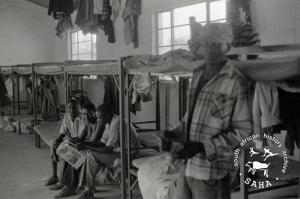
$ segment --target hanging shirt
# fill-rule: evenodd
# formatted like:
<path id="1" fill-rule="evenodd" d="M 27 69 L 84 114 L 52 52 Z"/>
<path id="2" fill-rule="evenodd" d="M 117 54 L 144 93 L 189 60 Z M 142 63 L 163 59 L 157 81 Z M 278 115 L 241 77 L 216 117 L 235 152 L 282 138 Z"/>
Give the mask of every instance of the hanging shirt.
<path id="1" fill-rule="evenodd" d="M 95 14 L 99 14 L 99 15 L 103 14 L 103 0 L 94 0 L 94 6 L 93 13 Z"/>
<path id="2" fill-rule="evenodd" d="M 5 81 L 5 85 L 7 90 L 7 96 L 10 98 L 14 97 L 13 96 L 13 82 L 11 78 L 9 78 Z"/>

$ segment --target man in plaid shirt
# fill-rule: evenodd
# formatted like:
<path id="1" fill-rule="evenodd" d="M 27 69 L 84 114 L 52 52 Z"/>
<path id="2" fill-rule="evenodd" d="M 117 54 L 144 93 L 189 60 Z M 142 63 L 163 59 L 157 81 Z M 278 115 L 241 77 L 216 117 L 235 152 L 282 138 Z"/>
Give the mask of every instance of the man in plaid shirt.
<path id="1" fill-rule="evenodd" d="M 205 27 L 195 23 L 191 24 L 192 32 L 191 40 L 189 41 L 190 49 L 198 59 L 204 59 L 206 63 L 194 70 L 189 92 L 187 112 L 179 127 L 172 131 L 166 131 L 164 136 L 171 139 L 183 141 L 183 148 L 173 155 L 174 158 L 187 160 L 185 172 L 185 177 L 181 179 L 177 182 L 177 188 L 176 199 L 197 199 L 230 198 L 230 173 L 233 169 L 233 162 L 231 158 L 242 139 L 246 138 L 252 130 L 252 120 L 250 112 L 248 90 L 248 85 L 242 74 L 235 70 L 230 62 L 226 59 L 226 54 L 230 48 L 232 40 L 232 29 L 226 24 L 207 24 Z"/>

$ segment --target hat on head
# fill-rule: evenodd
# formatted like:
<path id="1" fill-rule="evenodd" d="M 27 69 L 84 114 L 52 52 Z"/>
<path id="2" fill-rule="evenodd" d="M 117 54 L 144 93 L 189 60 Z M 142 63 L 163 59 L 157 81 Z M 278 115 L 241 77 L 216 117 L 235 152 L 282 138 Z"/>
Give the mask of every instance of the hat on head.
<path id="1" fill-rule="evenodd" d="M 192 24 L 191 22 L 191 38 L 190 42 L 200 42 L 198 43 L 206 42 L 225 43 L 232 43 L 233 37 L 233 33 L 231 28 L 228 24 L 224 23 L 213 23 L 207 24 L 203 26 L 197 22 L 193 22 Z"/>

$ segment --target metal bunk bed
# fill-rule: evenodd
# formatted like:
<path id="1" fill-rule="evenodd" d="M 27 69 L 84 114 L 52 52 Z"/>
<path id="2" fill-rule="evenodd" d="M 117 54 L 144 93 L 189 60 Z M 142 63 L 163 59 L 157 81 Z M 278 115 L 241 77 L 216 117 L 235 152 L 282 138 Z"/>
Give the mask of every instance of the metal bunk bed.
<path id="1" fill-rule="evenodd" d="M 20 77 L 23 76 L 27 76 L 32 75 L 32 66 L 30 65 L 24 64 L 22 65 L 15 65 L 13 68 L 13 76 L 16 81 L 14 84 L 17 84 L 13 86 L 13 95 L 14 103 L 13 112 L 14 118 L 16 121 L 17 128 L 20 135 L 22 132 L 21 125 L 24 125 L 26 129 L 31 126 L 31 122 L 33 119 L 33 114 L 25 114 L 21 113 L 21 109 L 28 108 L 29 113 L 33 110 L 29 110 L 29 108 L 33 108 L 30 105 L 31 101 L 28 95 L 28 93 L 26 90 L 26 96 L 27 100 L 23 101 L 20 101 Z M 17 113 L 16 115 L 16 111 L 17 109 Z"/>
<path id="2" fill-rule="evenodd" d="M 139 58 L 134 62 L 123 59 L 121 59 L 119 74 L 120 76 L 120 81 L 119 85 L 120 89 L 120 105 L 121 127 L 121 139 L 122 175 L 122 179 L 126 179 L 128 182 L 122 181 L 122 199 L 132 198 L 131 190 L 131 178 L 126 178 L 130 173 L 130 169 L 132 165 L 132 160 L 130 156 L 131 152 L 130 148 L 124 148 L 126 142 L 130 143 L 131 139 L 129 133 L 129 129 L 125 129 L 125 117 L 130 123 L 129 102 L 128 92 L 130 89 L 129 75 L 138 73 L 149 72 L 153 75 L 165 75 L 165 74 L 181 76 L 185 77 L 190 76 L 193 69 L 197 64 L 190 63 L 190 65 L 181 65 L 187 62 L 181 61 L 166 63 L 161 62 L 159 65 L 151 64 L 147 65 L 148 61 L 152 59 L 154 60 L 158 57 L 145 56 L 147 60 L 143 61 Z M 233 63 L 235 67 L 252 81 L 263 81 L 286 80 L 286 79 L 299 80 L 300 74 L 300 57 L 290 57 L 286 58 L 272 59 L 236 62 Z M 255 193 L 255 191 L 248 191 L 247 186 L 244 184 L 247 174 L 245 166 L 246 157 L 242 155 L 241 172 L 242 173 L 240 181 L 240 197 L 246 199 L 248 198 L 248 194 Z M 181 102 L 183 94 L 179 91 Z M 126 170 L 124 165 L 128 165 Z M 129 65 L 134 63 L 137 65 Z M 277 186 L 273 188 L 281 188 Z M 182 110 L 181 115 L 182 117 Z"/>
<path id="3" fill-rule="evenodd" d="M 40 123 L 38 119 L 37 100 L 38 100 L 37 89 L 37 77 L 40 75 L 46 75 L 55 76 L 59 75 L 63 76 L 64 74 L 64 63 L 57 63 L 53 62 L 55 63 L 33 63 L 32 66 L 33 75 L 32 82 L 33 102 L 34 123 L 34 127 L 32 129 L 34 133 L 35 137 L 35 146 L 40 149 L 40 141 L 41 137 L 45 140 L 44 138 L 49 136 L 48 135 L 44 135 L 43 131 L 39 131 L 39 129 L 35 127 Z M 44 132 L 47 133 L 47 131 Z"/>

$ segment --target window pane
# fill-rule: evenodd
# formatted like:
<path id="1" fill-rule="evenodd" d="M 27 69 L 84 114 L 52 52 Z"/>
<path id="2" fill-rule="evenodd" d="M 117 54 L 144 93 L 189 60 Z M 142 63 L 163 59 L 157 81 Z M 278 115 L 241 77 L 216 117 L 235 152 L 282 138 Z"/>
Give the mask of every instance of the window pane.
<path id="1" fill-rule="evenodd" d="M 174 46 L 173 48 L 174 50 L 178 49 L 182 49 L 189 50 L 189 46 L 187 45 L 177 45 L 179 46 Z"/>
<path id="2" fill-rule="evenodd" d="M 79 43 L 78 46 L 79 53 L 91 53 L 91 42 L 82 42 L 84 43 Z"/>
<path id="3" fill-rule="evenodd" d="M 72 35 L 72 43 L 76 43 L 77 41 L 77 32 L 73 32 Z"/>
<path id="4" fill-rule="evenodd" d="M 91 60 L 92 59 L 91 54 L 79 54 L 79 60 Z"/>
<path id="5" fill-rule="evenodd" d="M 72 55 L 72 60 L 78 60 L 78 55 Z"/>
<path id="6" fill-rule="evenodd" d="M 78 54 L 78 51 L 77 44 L 72 44 L 72 54 Z"/>
<path id="7" fill-rule="evenodd" d="M 159 13 L 158 16 L 158 26 L 159 30 L 161 28 L 166 28 L 171 27 L 171 16 L 170 12 L 166 12 L 162 13 Z"/>
<path id="8" fill-rule="evenodd" d="M 218 20 L 223 19 L 227 18 L 226 17 L 226 0 L 218 0 L 220 1 L 215 1 L 210 3 L 210 21 Z"/>
<path id="9" fill-rule="evenodd" d="M 189 6 L 183 7 L 175 9 L 174 10 L 174 24 L 175 26 L 180 25 L 189 24 L 189 18 L 190 16 L 194 16 L 195 17 L 197 22 L 201 22 L 206 21 L 206 3 L 198 3 L 200 4 L 196 4 Z"/>
<path id="10" fill-rule="evenodd" d="M 174 44 L 187 44 L 187 42 L 190 38 L 190 27 L 188 24 L 187 26 L 183 26 L 177 27 L 174 28 Z"/>
<path id="11" fill-rule="evenodd" d="M 159 30 L 158 32 L 159 42 L 159 46 L 162 46 L 171 45 L 171 29 L 165 29 L 163 30 Z"/>
<path id="12" fill-rule="evenodd" d="M 89 34 L 83 35 L 82 31 L 78 31 L 78 40 L 79 42 L 91 40 L 91 34 Z"/>
<path id="13" fill-rule="evenodd" d="M 167 47 L 160 47 L 159 50 L 159 55 L 160 55 L 167 52 L 171 50 L 171 46 Z"/>

